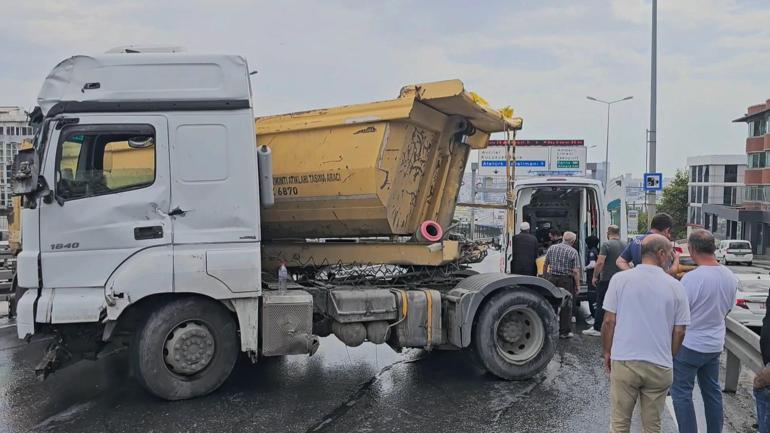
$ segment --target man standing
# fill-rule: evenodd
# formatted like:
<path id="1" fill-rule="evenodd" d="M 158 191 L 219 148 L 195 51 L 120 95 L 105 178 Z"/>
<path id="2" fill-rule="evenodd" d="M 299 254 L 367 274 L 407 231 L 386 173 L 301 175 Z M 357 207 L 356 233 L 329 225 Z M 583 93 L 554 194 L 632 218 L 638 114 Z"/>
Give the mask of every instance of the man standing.
<path id="1" fill-rule="evenodd" d="M 548 234 L 549 238 L 549 247 L 558 244 L 562 242 L 562 232 L 558 229 L 554 227 L 553 227 L 549 230 Z"/>
<path id="2" fill-rule="evenodd" d="M 596 296 L 596 308 L 593 328 L 582 331 L 584 335 L 597 336 L 601 335 L 601 329 L 604 312 L 602 307 L 607 290 L 611 279 L 619 270 L 616 264 L 617 259 L 626 247 L 626 244 L 620 240 L 620 230 L 618 226 L 614 225 L 610 225 L 607 231 L 608 241 L 602 244 L 594 270 L 593 278 L 593 284 L 597 287 Z"/>
<path id="3" fill-rule="evenodd" d="M 522 222 L 520 226 L 520 233 L 516 234 L 512 239 L 512 250 L 511 273 L 523 275 L 536 276 L 537 272 L 536 262 L 538 251 L 538 242 L 536 237 L 530 233 L 530 224 L 527 222 Z"/>
<path id="4" fill-rule="evenodd" d="M 576 239 L 576 234 L 568 231 L 563 234 L 562 242 L 551 246 L 546 253 L 544 270 L 545 268 L 548 280 L 556 286 L 566 290 L 572 296 L 565 296 L 560 309 L 560 338 L 572 338 L 571 323 L 573 304 L 577 299 L 577 295 L 580 285 L 580 276 L 581 272 L 578 252 L 573 246 Z"/>
<path id="5" fill-rule="evenodd" d="M 620 270 L 625 270 L 630 269 L 631 264 L 638 265 L 642 263 L 641 252 L 641 243 L 643 239 L 651 234 L 658 234 L 670 239 L 672 235 L 671 230 L 673 226 L 673 220 L 671 216 L 665 213 L 659 213 L 654 216 L 651 222 L 650 231 L 642 235 L 636 236 L 632 242 L 626 247 L 620 256 L 616 261 L 616 264 Z M 679 264 L 679 258 L 678 254 L 674 254 L 672 261 L 666 269 L 671 276 L 676 275 Z"/>
<path id="6" fill-rule="evenodd" d="M 605 367 L 610 374 L 611 416 L 611 433 L 629 433 L 631 418 L 638 398 L 640 404 L 643 428 L 646 433 L 660 432 L 660 417 L 673 376 L 673 354 L 677 353 L 684 338 L 686 325 L 690 322 L 689 308 L 682 284 L 664 271 L 674 254 L 671 242 L 662 235 L 650 234 L 641 243 L 642 263 L 631 270 L 617 273 L 611 280 L 603 305 L 605 312 L 602 328 Z"/>
<path id="7" fill-rule="evenodd" d="M 758 429 L 759 433 L 770 433 L 770 296 L 765 301 L 766 307 L 766 311 L 761 330 L 760 342 L 760 346 L 764 367 L 756 376 L 754 380 L 754 394 L 756 402 Z"/>
<path id="8" fill-rule="evenodd" d="M 724 347 L 725 335 L 725 317 L 735 303 L 737 284 L 732 271 L 718 263 L 714 254 L 716 247 L 713 235 L 706 230 L 700 229 L 692 232 L 688 239 L 689 249 L 692 258 L 698 267 L 684 276 L 681 281 L 688 299 L 691 318 L 684 341 L 681 348 L 674 358 L 674 379 L 671 391 L 672 400 L 680 433 L 697 433 L 698 429 L 692 397 L 694 382 L 697 377 L 703 399 L 708 433 L 721 433 L 723 424 L 723 412 L 721 392 L 719 384 L 720 355 Z"/>

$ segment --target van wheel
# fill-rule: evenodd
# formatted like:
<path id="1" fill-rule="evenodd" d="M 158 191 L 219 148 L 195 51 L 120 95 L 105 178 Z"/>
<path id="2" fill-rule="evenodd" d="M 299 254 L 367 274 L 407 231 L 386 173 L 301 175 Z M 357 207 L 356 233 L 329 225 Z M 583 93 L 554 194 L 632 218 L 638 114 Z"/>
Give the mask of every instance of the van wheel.
<path id="1" fill-rule="evenodd" d="M 179 299 L 164 305 L 152 312 L 134 336 L 131 351 L 131 365 L 140 385 L 156 396 L 168 400 L 181 400 L 205 395 L 217 389 L 231 373 L 239 352 L 236 324 L 231 314 L 220 303 L 193 297 Z"/>
<path id="2" fill-rule="evenodd" d="M 521 380 L 528 379 L 544 369 L 553 357 L 558 337 L 558 321 L 553 308 L 545 298 L 529 290 L 502 291 L 489 299 L 479 312 L 474 326 L 472 347 L 476 358 L 487 371 L 500 378 L 508 380 Z"/>

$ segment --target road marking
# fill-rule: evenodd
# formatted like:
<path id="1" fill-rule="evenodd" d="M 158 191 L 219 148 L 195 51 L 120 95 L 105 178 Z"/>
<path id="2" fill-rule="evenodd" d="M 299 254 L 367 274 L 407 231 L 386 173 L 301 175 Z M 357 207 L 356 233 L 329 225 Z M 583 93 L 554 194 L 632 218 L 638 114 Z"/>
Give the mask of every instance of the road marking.
<path id="1" fill-rule="evenodd" d="M 14 327 L 17 325 L 15 324 L 8 324 L 4 325 L 0 325 L 0 329 L 11 328 L 9 327 Z"/>

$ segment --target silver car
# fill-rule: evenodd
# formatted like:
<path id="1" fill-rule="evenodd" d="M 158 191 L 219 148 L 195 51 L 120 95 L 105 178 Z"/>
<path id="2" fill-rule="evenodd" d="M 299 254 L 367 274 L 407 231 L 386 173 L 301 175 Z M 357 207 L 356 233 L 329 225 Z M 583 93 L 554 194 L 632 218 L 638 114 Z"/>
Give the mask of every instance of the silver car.
<path id="1" fill-rule="evenodd" d="M 766 313 L 766 302 L 770 288 L 770 275 L 760 274 L 735 274 L 738 281 L 738 289 L 736 299 L 736 304 L 729 313 L 729 317 L 731 317 L 748 327 L 761 327 Z"/>

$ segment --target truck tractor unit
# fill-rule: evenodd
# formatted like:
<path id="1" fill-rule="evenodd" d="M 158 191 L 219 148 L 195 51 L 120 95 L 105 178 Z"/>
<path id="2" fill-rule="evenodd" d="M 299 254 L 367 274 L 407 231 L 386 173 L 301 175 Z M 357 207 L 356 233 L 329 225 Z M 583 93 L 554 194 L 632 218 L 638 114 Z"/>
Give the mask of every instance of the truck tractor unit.
<path id="1" fill-rule="evenodd" d="M 394 100 L 254 118 L 248 64 L 241 56 L 131 51 L 69 58 L 56 66 L 44 81 L 33 121 L 36 132 L 34 146 L 21 151 L 13 164 L 14 193 L 21 197 L 21 251 L 18 255 L 18 338 L 53 337 L 36 371 L 40 377 L 80 359 L 94 359 L 116 347 L 127 347 L 133 375 L 147 391 L 169 400 L 192 398 L 212 392 L 227 379 L 241 351 L 255 363 L 265 357 L 314 354 L 323 337 L 333 335 L 347 345 L 386 344 L 398 351 L 404 348 L 469 350 L 489 373 L 506 380 L 526 380 L 542 370 L 552 358 L 558 336 L 556 313 L 565 293 L 541 278 L 495 273 L 477 274 L 468 267 L 482 256 L 477 245 L 451 235 L 452 218 L 469 152 L 486 147 L 491 133 L 515 134 L 523 122 L 492 108 L 456 80 L 405 86 Z"/>

